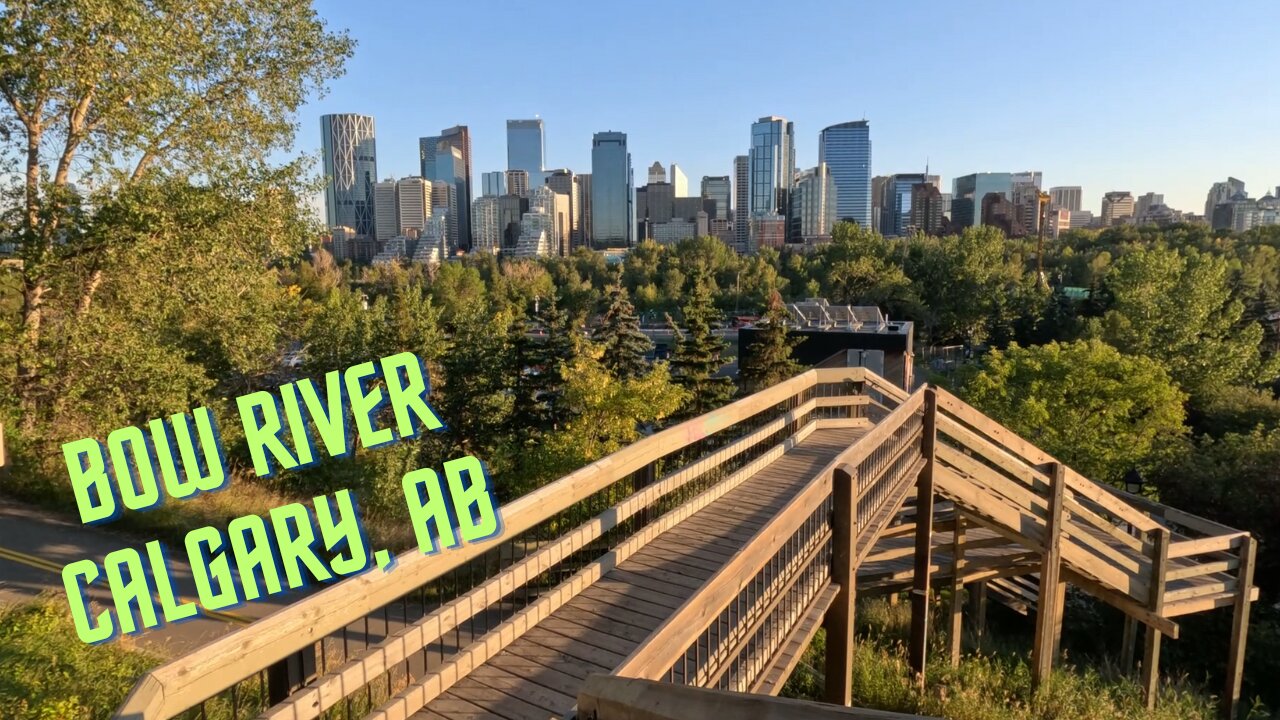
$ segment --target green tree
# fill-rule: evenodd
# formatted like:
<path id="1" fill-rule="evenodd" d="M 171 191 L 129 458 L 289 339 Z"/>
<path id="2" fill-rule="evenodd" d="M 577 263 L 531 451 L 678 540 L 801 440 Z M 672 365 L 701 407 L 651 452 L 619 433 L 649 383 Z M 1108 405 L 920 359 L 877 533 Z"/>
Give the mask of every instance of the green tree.
<path id="1" fill-rule="evenodd" d="M 480 304 L 466 307 L 455 320 L 455 328 L 451 342 L 439 361 L 444 375 L 437 384 L 438 409 L 454 448 L 462 452 L 476 454 L 493 464 L 497 451 L 503 447 L 513 405 L 509 357 L 511 353 L 509 333 L 513 317 L 505 310 L 494 312 Z"/>
<path id="2" fill-rule="evenodd" d="M 56 369 L 47 361 L 73 340 L 98 294 L 115 282 L 127 283 L 115 255 L 137 237 L 111 231 L 103 214 L 85 208 L 113 206 L 113 196 L 157 174 L 180 179 L 197 178 L 211 188 L 234 184 L 215 196 L 227 205 L 272 195 L 289 202 L 258 218 L 262 231 L 223 235 L 222 246 L 273 241 L 269 260 L 291 255 L 303 236 L 275 234 L 277 218 L 297 215 L 296 179 L 282 186 L 263 172 L 268 156 L 292 144 L 294 111 L 306 100 L 321 92 L 325 81 L 338 75 L 353 46 L 348 37 L 328 31 L 310 4 L 275 0 L 193 0 L 179 9 L 133 0 L 103 3 L 92 0 L 21 0 L 0 6 L 0 128 L 21 147 L 24 181 L 7 229 L 19 246 L 22 303 L 20 332 L 16 338 L 18 372 L 12 387 L 25 406 L 25 423 L 34 424 L 55 400 L 43 377 Z M 102 188 L 87 206 L 71 188 L 73 166 L 78 186 Z M 178 264 L 195 257 L 196 250 L 179 248 L 165 263 Z M 219 275 L 241 271 L 210 262 L 207 271 Z M 84 227 L 92 219 L 98 232 Z"/>
<path id="3" fill-rule="evenodd" d="M 601 360 L 607 370 L 620 380 L 634 379 L 646 373 L 648 369 L 645 356 L 653 346 L 652 342 L 640 329 L 639 320 L 625 287 L 618 281 L 609 288 L 609 305 L 599 323 L 593 331 L 593 340 L 603 348 Z"/>
<path id="4" fill-rule="evenodd" d="M 770 299 L 768 308 L 763 318 L 762 327 L 747 359 L 740 363 L 739 376 L 746 392 L 755 392 L 778 383 L 799 373 L 803 367 L 793 359 L 792 353 L 798 342 L 789 336 L 789 316 L 780 294 L 775 291 Z"/>
<path id="5" fill-rule="evenodd" d="M 1147 467 L 1166 442 L 1183 435 L 1183 395 L 1160 364 L 1148 358 L 1127 356 L 1097 340 L 1023 348 L 1013 345 L 1005 351 L 991 351 L 963 387 L 963 395 L 971 404 L 1086 476 L 1099 481 L 1118 482 L 1130 469 Z"/>
<path id="6" fill-rule="evenodd" d="M 713 334 L 711 324 L 716 315 L 706 271 L 701 271 L 693 276 L 687 301 L 683 309 L 683 332 L 672 323 L 672 330 L 677 340 L 671 363 L 672 373 L 677 382 L 689 392 L 681 412 L 683 416 L 690 417 L 706 413 L 724 404 L 733 394 L 733 382 L 730 378 L 716 375 L 723 364 L 722 354 L 726 342 Z"/>
<path id="7" fill-rule="evenodd" d="M 1116 261 L 1105 282 L 1112 300 L 1111 306 L 1101 320 L 1092 324 L 1090 333 L 1129 354 L 1146 356 L 1161 362 L 1180 385 L 1193 396 L 1208 393 L 1215 388 L 1233 384 L 1248 384 L 1274 376 L 1274 368 L 1265 368 L 1259 352 L 1264 330 L 1256 323 L 1241 323 L 1245 306 L 1232 297 L 1225 260 L 1193 250 L 1179 251 L 1158 247 L 1128 253 Z"/>

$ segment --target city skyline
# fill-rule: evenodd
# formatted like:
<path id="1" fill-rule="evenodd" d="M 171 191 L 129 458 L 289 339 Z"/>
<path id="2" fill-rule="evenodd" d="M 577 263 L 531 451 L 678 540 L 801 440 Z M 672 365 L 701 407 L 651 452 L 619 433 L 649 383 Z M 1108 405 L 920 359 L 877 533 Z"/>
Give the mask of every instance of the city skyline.
<path id="1" fill-rule="evenodd" d="M 909 13 L 884 7 L 843 8 L 801 4 L 788 12 L 797 42 L 786 60 L 763 67 L 753 80 L 718 82 L 688 95 L 689 102 L 672 102 L 680 61 L 656 59 L 640 64 L 623 50 L 634 38 L 657 32 L 674 46 L 697 47 L 696 37 L 710 26 L 727 39 L 762 18 L 760 6 L 713 4 L 689 8 L 659 1 L 657 10 L 682 8 L 681 23 L 658 22 L 664 12 L 633 17 L 620 10 L 601 6 L 532 9 L 507 7 L 351 8 L 326 0 L 316 6 L 334 27 L 347 27 L 360 44 L 345 76 L 333 82 L 329 94 L 302 109 L 296 151 L 316 153 L 320 144 L 312 129 L 321 114 L 345 112 L 373 115 L 378 120 L 379 177 L 417 174 L 417 139 L 461 123 L 470 128 L 474 150 L 473 184 L 482 172 L 506 169 L 506 120 L 539 117 L 545 121 L 546 167 L 589 172 L 592 134 L 611 129 L 627 133 L 635 167 L 679 163 L 695 188 L 702 176 L 733 175 L 733 157 L 749 152 L 751 122 L 775 114 L 795 123 L 797 169 L 816 166 L 819 132 L 827 126 L 865 118 L 872 124 L 874 176 L 929 171 L 942 176 L 945 189 L 954 178 L 973 173 L 1040 169 L 1048 186 L 1082 186 L 1084 208 L 1098 213 L 1106 191 L 1160 192 L 1171 207 L 1197 212 L 1210 185 L 1231 175 L 1245 180 L 1254 196 L 1280 183 L 1280 144 L 1269 141 L 1267 119 L 1280 116 L 1277 94 L 1249 91 L 1251 72 L 1220 69 L 1219 52 L 1260 56 L 1269 50 L 1263 16 L 1280 14 L 1272 4 L 1256 3 L 1255 21 L 1243 27 L 1209 8 L 1152 13 L 1141 7 L 1105 6 L 1109 23 L 1099 24 L 1092 4 L 1064 13 L 1023 6 L 1002 8 L 1002 22 L 943 4 Z M 599 29 L 571 42 L 577 60 L 544 75 L 512 74 L 508 83 L 495 81 L 511 68 L 461 39 L 491 38 L 494 45 L 572 20 Z M 454 79 L 433 78 L 422 102 L 405 99 L 399 79 L 404 71 L 394 60 L 403 49 L 390 30 L 428 16 L 457 30 L 435 39 L 445 51 L 464 54 Z M 1077 76 L 1048 83 L 1042 99 L 1002 91 L 1009 83 L 956 83 L 940 71 L 963 56 L 975 71 L 1011 75 L 1041 73 L 1051 63 L 1068 63 Z M 740 77 L 733 54 L 707 53 L 685 71 L 701 76 Z M 1185 90 L 1198 86 L 1237 103 L 1201 100 L 1202 93 L 1180 93 L 1174 106 L 1151 95 L 1150 82 L 1160 78 Z M 1025 64 L 1008 54 L 995 58 L 988 46 L 1000 42 L 1005 26 L 1025 29 L 1017 46 L 1036 48 Z M 893 74 L 872 72 L 904 36 L 922 37 L 926 52 L 896 54 Z M 1161 34 L 1193 28 L 1198 41 L 1171 47 Z M 839 42 L 841 27 L 864 26 L 865 43 Z M 810 77 L 795 69 L 814 64 L 823 69 Z M 1104 71 L 1126 70 L 1100 83 Z"/>

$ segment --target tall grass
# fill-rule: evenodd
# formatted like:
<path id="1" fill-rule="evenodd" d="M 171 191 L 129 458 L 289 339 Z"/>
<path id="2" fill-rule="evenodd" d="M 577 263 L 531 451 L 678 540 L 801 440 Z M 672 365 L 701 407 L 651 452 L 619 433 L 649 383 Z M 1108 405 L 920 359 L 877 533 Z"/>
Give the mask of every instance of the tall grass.
<path id="1" fill-rule="evenodd" d="M 1138 684 L 1112 664 L 1077 668 L 1063 659 L 1058 662 L 1050 680 L 1038 690 L 1033 690 L 1027 648 L 1004 647 L 998 638 L 964 654 L 957 668 L 949 666 L 945 645 L 945 632 L 933 632 L 925 692 L 916 691 L 907 658 L 906 642 L 910 625 L 910 607 L 906 604 L 894 606 L 880 598 L 858 604 L 859 637 L 854 649 L 853 690 L 854 706 L 962 720 L 1088 720 L 1106 718 L 1133 720 L 1209 720 L 1216 717 L 1215 700 L 1184 678 L 1166 678 L 1162 683 L 1156 710 L 1147 710 Z M 821 700 L 825 638 L 821 630 L 782 693 L 786 696 Z M 935 617 L 931 627 L 941 627 Z"/>

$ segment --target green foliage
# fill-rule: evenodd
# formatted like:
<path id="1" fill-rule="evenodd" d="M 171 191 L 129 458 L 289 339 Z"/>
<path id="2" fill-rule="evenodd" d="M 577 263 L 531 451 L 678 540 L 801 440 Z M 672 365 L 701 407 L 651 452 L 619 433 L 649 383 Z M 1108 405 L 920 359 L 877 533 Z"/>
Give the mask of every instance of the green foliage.
<path id="1" fill-rule="evenodd" d="M 1207 396 L 1197 399 L 1190 412 L 1190 424 L 1195 433 L 1219 436 L 1229 433 L 1248 434 L 1257 429 L 1267 430 L 1280 428 L 1280 401 L 1271 390 L 1261 390 L 1248 387 L 1230 386 L 1213 389 Z"/>
<path id="2" fill-rule="evenodd" d="M 627 292 L 620 284 L 615 284 L 609 288 L 609 306 L 593 333 L 593 340 L 603 348 L 602 362 L 615 377 L 624 380 L 637 378 L 647 372 L 645 355 L 654 345 L 640 329 L 639 321 Z"/>
<path id="3" fill-rule="evenodd" d="M 1130 469 L 1146 467 L 1159 447 L 1183 433 L 1183 397 L 1160 364 L 1147 358 L 1126 356 L 1098 341 L 1080 341 L 1067 344 L 1054 343 L 1030 348 L 1011 347 L 1006 351 L 992 351 L 963 387 L 963 396 L 974 406 L 1086 476 L 1096 480 L 1116 482 Z"/>
<path id="4" fill-rule="evenodd" d="M 14 720 L 109 719 L 139 677 L 158 663 L 158 658 L 135 649 L 126 638 L 101 645 L 87 645 L 78 639 L 63 600 L 46 597 L 29 603 L 0 605 L 0 695 L 0 714 Z"/>
<path id="5" fill-rule="evenodd" d="M 706 272 L 702 271 L 693 277 L 683 313 L 684 332 L 673 329 L 678 339 L 671 363 L 672 373 L 678 383 L 689 392 L 681 413 L 683 417 L 692 417 L 706 413 L 725 403 L 733 394 L 732 378 L 715 375 L 723 365 L 722 353 L 725 347 L 725 341 L 713 334 L 711 324 L 716 315 L 712 304 L 710 287 Z"/>
<path id="6" fill-rule="evenodd" d="M 1149 356 L 1165 365 L 1175 380 L 1193 396 L 1207 393 L 1227 384 L 1247 384 L 1275 376 L 1274 367 L 1263 367 L 1260 350 L 1264 330 L 1255 323 L 1242 324 L 1244 304 L 1233 297 L 1228 282 L 1228 264 L 1221 258 L 1186 249 L 1180 251 L 1156 247 L 1129 253 L 1116 261 L 1105 282 L 1112 304 L 1103 318 L 1093 324 L 1092 334 L 1119 348 L 1124 353 Z"/>
<path id="7" fill-rule="evenodd" d="M 909 627 L 909 615 L 881 600 L 859 603 L 858 615 L 861 631 L 853 649 L 853 706 L 959 720 L 1093 720 L 1097 718 L 1123 718 L 1137 720 L 1211 720 L 1217 711 L 1211 698 L 1184 682 L 1170 681 L 1162 684 L 1156 710 L 1147 711 L 1138 684 L 1105 665 L 1102 669 L 1057 666 L 1049 682 L 1037 691 L 1032 689 L 1030 668 L 1023 653 L 965 654 L 957 668 L 951 668 L 941 647 L 936 646 L 929 655 L 928 685 L 923 693 L 916 691 L 902 638 Z M 782 693 L 786 696 L 821 700 L 821 681 L 811 668 L 821 667 L 826 639 L 821 629 Z"/>
<path id="8" fill-rule="evenodd" d="M 792 357 L 792 352 L 799 341 L 789 338 L 789 317 L 780 295 L 775 292 L 763 319 L 763 325 L 750 354 L 740 365 L 739 377 L 746 392 L 756 392 L 796 375 L 803 369 Z"/>

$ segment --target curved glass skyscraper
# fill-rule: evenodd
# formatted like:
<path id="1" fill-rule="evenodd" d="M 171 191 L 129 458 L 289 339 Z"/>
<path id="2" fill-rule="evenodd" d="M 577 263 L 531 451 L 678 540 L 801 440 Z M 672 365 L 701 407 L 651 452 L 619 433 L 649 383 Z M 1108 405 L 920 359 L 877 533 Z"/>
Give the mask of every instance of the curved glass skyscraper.
<path id="1" fill-rule="evenodd" d="M 869 135 L 869 121 L 863 120 L 843 123 L 828 127 L 819 134 L 819 163 L 826 163 L 835 182 L 837 191 L 836 214 L 838 220 L 853 220 L 866 229 L 871 227 L 871 143 Z"/>
<path id="2" fill-rule="evenodd" d="M 332 114 L 321 116 L 323 166 L 326 182 L 326 220 L 328 227 L 350 227 L 359 235 L 370 237 L 374 236 L 374 187 L 377 177 L 374 117 L 355 114 Z"/>

